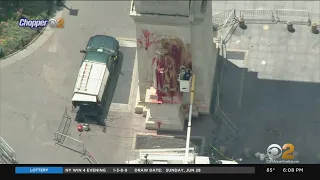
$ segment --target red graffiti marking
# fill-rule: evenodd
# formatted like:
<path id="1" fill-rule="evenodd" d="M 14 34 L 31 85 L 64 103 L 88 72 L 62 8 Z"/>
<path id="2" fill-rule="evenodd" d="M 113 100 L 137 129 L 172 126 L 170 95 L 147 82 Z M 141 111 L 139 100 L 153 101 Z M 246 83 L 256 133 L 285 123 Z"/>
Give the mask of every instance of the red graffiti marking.
<path id="1" fill-rule="evenodd" d="M 138 44 L 140 44 L 140 46 L 145 48 L 145 50 L 149 50 L 147 49 L 153 44 L 157 43 L 157 42 L 154 38 L 154 34 L 152 33 L 148 30 L 141 30 L 142 32 L 142 37 L 137 39 Z"/>

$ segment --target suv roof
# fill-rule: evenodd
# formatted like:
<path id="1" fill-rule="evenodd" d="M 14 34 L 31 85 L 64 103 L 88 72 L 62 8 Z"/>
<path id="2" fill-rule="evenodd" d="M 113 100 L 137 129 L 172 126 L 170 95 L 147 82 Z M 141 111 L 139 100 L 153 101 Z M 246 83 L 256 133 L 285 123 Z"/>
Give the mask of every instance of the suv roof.
<path id="1" fill-rule="evenodd" d="M 108 60 L 109 60 L 110 56 L 109 54 L 95 51 L 90 51 L 86 53 L 85 59 L 86 61 L 95 62 L 107 64 Z"/>
<path id="2" fill-rule="evenodd" d="M 98 49 L 102 48 L 111 52 L 112 53 L 114 53 L 118 51 L 119 47 L 119 43 L 114 37 L 103 35 L 94 35 L 96 36 L 92 36 L 89 41 L 87 47 L 87 48 L 90 52 L 91 47 L 93 49 Z"/>

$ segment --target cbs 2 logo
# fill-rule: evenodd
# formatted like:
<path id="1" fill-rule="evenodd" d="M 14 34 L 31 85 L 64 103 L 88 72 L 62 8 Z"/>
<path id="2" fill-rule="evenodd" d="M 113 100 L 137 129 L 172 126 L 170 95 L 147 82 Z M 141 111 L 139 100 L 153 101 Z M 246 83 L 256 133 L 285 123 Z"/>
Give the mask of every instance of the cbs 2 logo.
<path id="1" fill-rule="evenodd" d="M 288 144 L 284 144 L 281 148 L 281 146 L 277 144 L 273 144 L 268 147 L 268 153 L 269 153 L 273 156 L 275 157 L 273 158 L 277 158 L 282 157 L 280 158 L 290 160 L 294 159 L 294 154 L 293 154 L 295 149 L 293 144 L 287 143 Z M 272 149 L 277 149 L 278 154 L 273 154 Z"/>
<path id="2" fill-rule="evenodd" d="M 63 28 L 64 26 L 64 24 L 65 22 L 63 18 L 53 19 L 55 18 L 51 19 L 50 18 L 49 23 L 50 27 L 57 28 Z"/>
<path id="3" fill-rule="evenodd" d="M 65 21 L 64 20 L 63 18 L 59 18 L 57 19 L 57 23 L 56 27 L 59 28 L 63 28 L 64 26 Z"/>

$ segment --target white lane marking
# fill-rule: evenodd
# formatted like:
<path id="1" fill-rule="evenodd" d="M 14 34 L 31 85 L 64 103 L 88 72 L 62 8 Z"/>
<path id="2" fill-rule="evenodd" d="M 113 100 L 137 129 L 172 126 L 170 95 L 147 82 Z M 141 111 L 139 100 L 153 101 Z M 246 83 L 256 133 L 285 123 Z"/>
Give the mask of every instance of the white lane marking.
<path id="1" fill-rule="evenodd" d="M 57 34 L 54 34 L 49 41 L 49 45 L 48 52 L 57 52 L 58 50 L 58 39 Z"/>
<path id="2" fill-rule="evenodd" d="M 136 40 L 137 39 L 131 38 L 117 37 L 116 39 L 118 40 L 121 47 L 137 47 Z"/>
<path id="3" fill-rule="evenodd" d="M 136 96 L 133 94 L 138 92 L 135 91 L 136 90 L 138 91 L 137 86 L 138 88 L 138 78 L 137 80 L 138 75 L 137 68 L 138 70 L 137 56 L 137 52 L 135 55 L 135 59 L 133 68 L 132 75 L 130 91 L 129 100 L 128 104 L 132 106 L 133 109 L 135 106 Z"/>
<path id="4" fill-rule="evenodd" d="M 116 112 L 130 112 L 130 108 L 131 108 L 129 104 L 115 103 L 111 103 L 109 110 L 109 111 Z"/>

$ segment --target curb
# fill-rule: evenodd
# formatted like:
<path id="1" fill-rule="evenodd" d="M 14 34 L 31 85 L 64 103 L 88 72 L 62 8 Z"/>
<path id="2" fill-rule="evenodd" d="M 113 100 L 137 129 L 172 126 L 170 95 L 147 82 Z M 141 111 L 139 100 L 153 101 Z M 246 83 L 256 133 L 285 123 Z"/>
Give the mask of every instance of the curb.
<path id="1" fill-rule="evenodd" d="M 24 59 L 30 55 L 41 47 L 42 47 L 45 42 L 49 39 L 54 32 L 54 29 L 48 26 L 42 30 L 25 48 L 17 51 L 0 60 L 0 68 L 3 68 L 16 62 Z M 61 10 L 56 12 L 55 16 L 52 18 L 58 18 L 62 16 L 63 15 L 63 11 L 64 9 Z"/>

